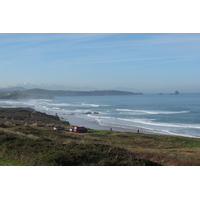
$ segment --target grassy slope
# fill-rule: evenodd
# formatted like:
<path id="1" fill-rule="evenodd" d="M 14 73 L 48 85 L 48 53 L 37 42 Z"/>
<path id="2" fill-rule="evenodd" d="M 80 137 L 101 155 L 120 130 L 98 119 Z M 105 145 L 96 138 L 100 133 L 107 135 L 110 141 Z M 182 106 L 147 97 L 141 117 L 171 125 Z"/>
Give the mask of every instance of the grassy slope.
<path id="1" fill-rule="evenodd" d="M 17 161 L 8 159 L 3 157 L 0 157 L 0 166 L 22 166 L 26 165 L 22 162 Z"/>
<path id="2" fill-rule="evenodd" d="M 66 131 L 54 131 L 52 127 L 49 127 L 49 124 L 58 124 L 64 126 L 68 130 L 70 126 L 67 122 L 60 121 L 56 116 L 51 116 L 30 110 L 24 109 L 0 109 L 0 165 L 140 165 L 180 165 L 200 165 L 200 139 L 171 136 L 154 135 L 138 133 L 124 133 L 112 131 L 107 131 L 91 130 L 87 133 L 73 133 Z"/>

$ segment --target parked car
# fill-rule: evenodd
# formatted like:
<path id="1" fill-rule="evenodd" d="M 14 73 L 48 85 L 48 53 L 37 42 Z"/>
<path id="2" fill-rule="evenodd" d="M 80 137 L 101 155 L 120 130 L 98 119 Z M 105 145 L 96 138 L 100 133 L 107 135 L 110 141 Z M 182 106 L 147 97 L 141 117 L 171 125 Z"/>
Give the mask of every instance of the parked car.
<path id="1" fill-rule="evenodd" d="M 85 133 L 89 130 L 88 129 L 82 126 L 80 126 L 76 127 L 70 128 L 70 131 L 73 132 Z"/>
<path id="2" fill-rule="evenodd" d="M 73 132 L 73 129 L 75 128 L 70 128 L 69 131 L 72 132 Z"/>
<path id="3" fill-rule="evenodd" d="M 56 126 L 55 125 L 54 130 L 64 130 L 64 127 L 60 126 Z"/>

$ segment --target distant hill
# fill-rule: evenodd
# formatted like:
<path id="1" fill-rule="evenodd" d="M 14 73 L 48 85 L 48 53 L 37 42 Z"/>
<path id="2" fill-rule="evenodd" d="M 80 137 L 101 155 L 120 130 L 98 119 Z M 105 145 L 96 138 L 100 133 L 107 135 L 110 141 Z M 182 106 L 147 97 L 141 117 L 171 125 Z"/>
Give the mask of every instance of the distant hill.
<path id="1" fill-rule="evenodd" d="M 23 90 L 15 92 L 3 93 L 0 95 L 0 99 L 53 99 L 54 97 L 58 97 L 77 96 L 101 96 L 120 95 L 142 95 L 142 93 L 138 93 L 122 91 L 112 90 L 103 90 L 85 91 L 76 91 L 66 90 L 68 91 L 62 90 L 49 90 L 34 88 L 36 89 Z"/>
<path id="2" fill-rule="evenodd" d="M 7 88 L 0 88 L 0 92 L 3 93 L 10 93 L 17 92 L 25 90 L 27 90 L 23 87 L 9 87 Z"/>

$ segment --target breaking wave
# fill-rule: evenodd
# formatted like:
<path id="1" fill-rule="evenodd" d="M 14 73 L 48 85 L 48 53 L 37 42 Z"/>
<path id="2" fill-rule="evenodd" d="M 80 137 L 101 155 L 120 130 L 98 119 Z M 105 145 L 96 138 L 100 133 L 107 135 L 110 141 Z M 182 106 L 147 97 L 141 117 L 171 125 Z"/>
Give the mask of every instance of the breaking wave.
<path id="1" fill-rule="evenodd" d="M 134 131 L 138 128 L 145 132 L 169 134 L 200 137 L 200 120 L 199 116 L 200 110 L 198 105 L 194 104 L 197 97 L 193 98 L 188 104 L 181 104 L 181 99 L 176 102 L 169 99 L 162 103 L 156 95 L 154 99 L 142 96 L 137 98 L 145 98 L 145 101 L 137 101 L 136 97 L 129 97 L 120 98 L 108 97 L 88 97 L 58 98 L 51 100 L 42 99 L 38 100 L 10 100 L 0 101 L 0 107 L 28 107 L 50 114 L 54 114 L 56 113 L 67 120 L 69 116 L 79 118 L 88 122 L 95 123 L 100 125 L 114 128 L 115 127 L 127 129 Z M 160 104 L 155 108 L 155 103 Z M 129 98 L 130 102 L 125 100 Z M 191 98 L 191 96 L 187 97 Z M 69 123 L 73 123 L 73 121 Z"/>
<path id="2" fill-rule="evenodd" d="M 188 113 L 191 111 L 157 111 L 143 110 L 139 110 L 123 109 L 117 109 L 115 110 L 122 112 L 120 113 L 125 113 L 123 112 L 127 113 L 128 111 L 129 115 L 131 113 L 136 115 L 139 114 L 137 115 L 148 114 L 156 115 L 161 114 L 167 114 L 165 115 L 170 114 L 177 114 Z"/>

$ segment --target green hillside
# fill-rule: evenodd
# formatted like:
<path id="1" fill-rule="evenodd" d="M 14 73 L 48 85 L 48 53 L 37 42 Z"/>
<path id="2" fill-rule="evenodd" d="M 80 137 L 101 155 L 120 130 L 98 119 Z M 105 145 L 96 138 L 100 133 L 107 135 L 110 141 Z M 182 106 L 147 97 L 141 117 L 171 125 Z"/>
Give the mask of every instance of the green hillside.
<path id="1" fill-rule="evenodd" d="M 19 166 L 23 165 L 34 166 L 153 166 L 157 166 L 161 165 L 168 166 L 200 166 L 200 139 L 196 138 L 192 138 L 172 136 L 137 133 L 111 131 L 107 130 L 95 130 L 89 129 L 88 133 L 79 133 L 69 132 L 70 125 L 69 123 L 58 118 L 58 116 L 48 115 L 31 109 L 19 108 L 0 108 L 0 165 L 15 165 Z M 64 126 L 65 130 L 57 131 L 53 130 L 54 125 Z"/>

